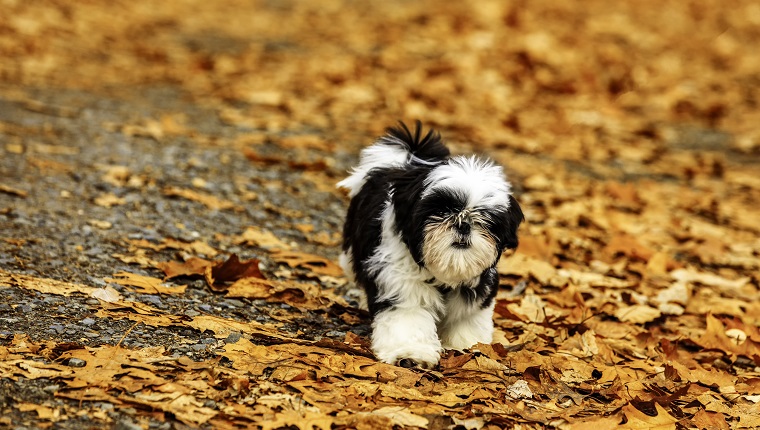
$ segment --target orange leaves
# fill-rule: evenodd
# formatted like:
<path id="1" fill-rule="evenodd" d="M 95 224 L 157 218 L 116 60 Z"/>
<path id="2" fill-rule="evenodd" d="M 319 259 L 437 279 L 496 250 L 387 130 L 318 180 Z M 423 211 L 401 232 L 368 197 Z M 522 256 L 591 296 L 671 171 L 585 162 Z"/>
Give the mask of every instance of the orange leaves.
<path id="1" fill-rule="evenodd" d="M 120 272 L 113 275 L 117 278 L 111 279 L 106 277 L 106 281 L 115 283 L 133 288 L 137 292 L 151 294 L 183 294 L 188 286 L 184 285 L 173 287 L 165 285 L 162 280 L 132 273 L 124 272 Z"/>
<path id="2" fill-rule="evenodd" d="M 179 197 L 201 203 L 210 209 L 215 210 L 219 210 L 232 209 L 240 212 L 242 209 L 234 203 L 228 200 L 220 198 L 210 194 L 189 189 L 174 187 L 166 187 L 163 191 L 166 196 L 175 197 Z"/>
<path id="3" fill-rule="evenodd" d="M 58 281 L 51 279 L 38 278 L 26 275 L 13 274 L 0 269 L 0 288 L 11 286 L 16 286 L 22 288 L 43 292 L 67 296 L 76 293 L 82 293 L 89 294 L 93 292 L 96 288 L 84 285 Z"/>
<path id="4" fill-rule="evenodd" d="M 622 429 L 631 430 L 676 430 L 676 424 L 679 420 L 670 415 L 664 408 L 657 403 L 654 403 L 655 411 L 654 415 L 645 414 L 630 404 L 623 407 L 623 412 L 628 420 L 626 424 L 618 427 Z"/>
<path id="5" fill-rule="evenodd" d="M 197 257 L 193 257 L 184 262 L 180 262 L 172 261 L 163 263 L 159 263 L 158 267 L 164 271 L 167 280 L 179 277 L 201 277 L 205 279 L 209 287 L 217 291 L 223 291 L 227 289 L 227 284 L 240 279 L 248 277 L 264 278 L 258 267 L 259 261 L 255 260 L 240 261 L 237 255 L 232 254 L 226 261 L 212 262 Z"/>
<path id="6" fill-rule="evenodd" d="M 240 261 L 237 255 L 232 254 L 227 260 L 220 264 L 219 263 L 206 267 L 204 271 L 204 276 L 208 285 L 213 289 L 224 290 L 225 284 L 246 278 L 254 277 L 263 279 L 264 277 L 258 266 L 260 261 L 254 260 Z"/>
<path id="7" fill-rule="evenodd" d="M 122 2 L 117 20 L 110 2 L 69 2 L 65 10 L 40 2 L 8 2 L 0 28 L 0 54 L 15 61 L 0 61 L 3 101 L 32 112 L 28 124 L 15 124 L 15 113 L 0 122 L 1 155 L 24 161 L 35 173 L 75 172 L 79 186 L 59 190 L 64 200 L 92 188 L 84 209 L 97 236 L 130 249 L 110 256 L 153 272 L 129 273 L 118 266 L 100 289 L 65 279 L 77 265 L 46 274 L 28 260 L 34 238 L 2 238 L 0 289 L 21 289 L 34 301 L 52 295 L 87 299 L 84 311 L 109 323 L 126 319 L 142 325 L 205 333 L 222 345 L 198 364 L 148 348 L 134 351 L 110 346 L 71 348 L 59 343 L 56 357 L 48 343 L 0 336 L 0 378 L 48 379 L 64 387 L 57 396 L 73 401 L 63 406 L 17 402 L 15 408 L 48 424 L 81 414 L 103 418 L 102 428 L 113 426 L 107 413 L 86 404 L 100 401 L 197 428 L 362 428 L 417 427 L 610 429 L 615 428 L 757 428 L 760 298 L 758 141 L 756 1 L 719 2 L 626 2 L 624 11 L 603 1 L 576 2 L 341 2 L 325 9 L 311 2 L 156 2 L 149 9 L 137 2 Z M 424 373 L 378 363 L 368 356 L 366 314 L 346 307 L 343 275 L 335 262 L 340 242 L 336 177 L 365 143 L 401 115 L 436 125 L 458 153 L 483 152 L 505 163 L 526 214 L 520 248 L 497 264 L 502 287 L 496 302 L 497 343 L 445 355 L 438 368 Z M 179 150 L 214 149 L 187 164 L 192 170 L 184 178 L 143 159 L 128 166 L 95 165 L 100 172 L 77 172 L 86 153 L 68 139 L 70 117 L 90 121 L 88 110 L 56 101 L 56 88 L 101 90 L 121 104 L 117 88 L 149 88 L 156 82 L 183 100 L 146 101 L 150 116 L 91 126 L 136 145 L 160 145 L 168 156 Z M 243 220 L 242 203 L 256 199 L 257 224 L 228 237 L 182 217 L 145 218 L 156 199 L 169 199 L 171 204 Z M 36 204 L 43 186 L 12 176 L 0 178 L 0 216 L 13 225 L 34 225 L 15 203 Z M 166 239 L 124 241 L 121 213 L 143 230 L 196 232 L 214 243 Z M 291 305 L 260 308 L 263 323 L 234 309 L 217 314 L 216 303 L 237 298 Z M 139 300 L 153 294 L 171 306 L 159 309 Z M 27 313 L 14 302 L 0 324 Z M 222 171 L 250 160 L 253 174 Z M 21 95 L 31 83 L 44 102 Z M 202 309 L 184 312 L 205 296 L 212 296 Z M 332 193 L 322 207 L 312 193 Z M 187 115 L 161 108 L 182 109 L 200 101 Z M 186 285 L 183 278 L 202 279 L 208 285 Z M 217 117 L 196 125 L 197 114 Z"/>
<path id="8" fill-rule="evenodd" d="M 171 261 L 158 263 L 156 267 L 164 272 L 166 281 L 168 280 L 180 277 L 203 277 L 206 271 L 206 269 L 211 267 L 213 263 L 207 260 L 196 257 L 192 257 L 183 262 Z"/>
<path id="9" fill-rule="evenodd" d="M 708 349 L 715 349 L 730 354 L 734 360 L 740 355 L 753 359 L 756 362 L 760 362 L 760 334 L 756 326 L 745 326 L 741 321 L 727 320 L 729 324 L 725 325 L 718 318 L 708 314 L 706 318 L 707 327 L 704 334 L 694 341 L 701 346 Z"/>
<path id="10" fill-rule="evenodd" d="M 340 303 L 344 301 L 331 291 L 323 291 L 319 286 L 291 281 L 282 281 L 253 278 L 240 279 L 225 289 L 227 296 L 257 299 L 265 299 L 272 302 L 286 303 L 299 309 L 323 309 L 336 302 Z"/>
<path id="11" fill-rule="evenodd" d="M 317 275 L 323 275 L 335 277 L 343 274 L 342 270 L 339 266 L 329 259 L 320 256 L 292 251 L 280 251 L 272 254 L 272 258 L 277 262 L 286 264 L 290 267 L 304 269 Z"/>

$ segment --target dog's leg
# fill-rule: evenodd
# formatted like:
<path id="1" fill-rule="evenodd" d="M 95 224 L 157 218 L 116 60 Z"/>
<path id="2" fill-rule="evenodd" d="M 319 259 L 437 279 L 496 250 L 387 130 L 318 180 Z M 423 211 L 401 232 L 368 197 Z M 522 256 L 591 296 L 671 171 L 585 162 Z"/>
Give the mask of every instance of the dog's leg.
<path id="1" fill-rule="evenodd" d="M 493 318 L 494 300 L 489 306 L 483 307 L 478 303 L 467 302 L 464 298 L 457 296 L 451 298 L 447 303 L 447 309 L 444 317 L 439 326 L 439 333 L 442 345 L 445 349 L 452 349 L 461 350 L 469 348 L 478 343 L 491 344 L 494 330 Z"/>
<path id="2" fill-rule="evenodd" d="M 397 364 L 404 367 L 414 367 L 431 368 L 437 364 L 440 358 L 441 344 L 437 334 L 435 313 L 420 306 L 408 307 L 393 306 L 378 313 L 373 319 L 372 348 L 378 359 L 386 363 Z"/>

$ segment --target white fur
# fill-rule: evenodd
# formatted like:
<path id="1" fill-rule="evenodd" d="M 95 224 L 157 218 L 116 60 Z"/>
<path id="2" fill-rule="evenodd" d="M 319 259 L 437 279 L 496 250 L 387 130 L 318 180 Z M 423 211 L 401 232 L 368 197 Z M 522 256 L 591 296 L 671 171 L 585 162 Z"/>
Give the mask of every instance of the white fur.
<path id="1" fill-rule="evenodd" d="M 490 162 L 474 157 L 457 156 L 451 158 L 449 163 L 438 166 L 433 170 L 426 180 L 426 190 L 422 193 L 423 198 L 437 189 L 446 188 L 464 193 L 468 198 L 468 208 L 487 206 L 497 206 L 502 205 L 508 208 L 509 202 L 510 184 L 506 180 L 505 176 L 501 167 Z"/>
<path id="2" fill-rule="evenodd" d="M 436 316 L 428 309 L 411 305 L 405 306 L 395 306 L 382 311 L 375 316 L 372 325 L 372 349 L 379 360 L 388 363 L 395 363 L 404 358 L 412 359 L 419 365 L 428 369 L 438 363 L 442 349 L 437 333 Z"/>
<path id="3" fill-rule="evenodd" d="M 366 263 L 379 289 L 378 301 L 390 300 L 396 305 L 377 314 L 373 319 L 372 347 L 377 357 L 384 362 L 393 363 L 402 358 L 409 358 L 426 367 L 431 367 L 437 363 L 440 356 L 441 344 L 437 334 L 437 323 L 445 307 L 442 298 L 437 288 L 424 282 L 433 276 L 415 262 L 406 246 L 395 232 L 393 204 L 388 203 L 382 215 L 382 235 L 380 245 Z"/>
<path id="4" fill-rule="evenodd" d="M 495 301 L 485 308 L 481 308 L 478 301 L 474 303 L 467 302 L 462 296 L 456 296 L 447 301 L 444 318 L 439 325 L 438 332 L 443 348 L 462 350 L 470 347 L 477 343 L 490 344 L 493 340 L 494 327 L 492 319 Z"/>
<path id="5" fill-rule="evenodd" d="M 355 282 L 355 274 L 353 268 L 352 250 L 350 246 L 346 251 L 341 253 L 339 257 L 339 264 L 343 271 L 346 276 L 350 282 Z"/>
<path id="6" fill-rule="evenodd" d="M 393 205 L 388 203 L 382 215 L 382 230 L 381 243 L 366 263 L 379 288 L 378 301 L 391 301 L 406 305 L 422 306 L 437 314 L 443 311 L 443 305 L 440 294 L 434 286 L 428 285 L 425 281 L 433 277 L 428 270 L 419 267 L 406 246 L 395 232 L 395 226 Z"/>
<path id="7" fill-rule="evenodd" d="M 466 249 L 459 249 L 451 246 L 457 239 L 457 235 L 447 223 L 443 223 L 430 226 L 426 231 L 422 252 L 426 267 L 436 279 L 446 284 L 455 286 L 479 276 L 483 271 L 492 265 L 497 256 L 496 246 L 494 241 L 483 227 L 477 225 L 473 226 L 470 238 L 470 247 Z"/>
<path id="8" fill-rule="evenodd" d="M 356 279 L 353 267 L 352 250 L 350 246 L 346 251 L 341 253 L 339 257 L 339 264 L 350 283 L 356 284 Z M 361 288 L 350 288 L 345 293 L 345 297 L 356 301 L 358 308 L 365 310 L 368 310 L 368 301 L 365 290 Z"/>
<path id="9" fill-rule="evenodd" d="M 391 141 L 398 140 L 392 137 L 385 136 L 376 143 L 366 148 L 361 151 L 359 165 L 353 169 L 348 177 L 337 184 L 337 188 L 346 188 L 349 192 L 349 196 L 353 198 L 361 189 L 366 181 L 367 174 L 373 169 L 378 168 L 385 168 L 395 166 L 401 166 L 409 161 L 411 154 L 401 146 L 384 144 L 383 141 Z"/>

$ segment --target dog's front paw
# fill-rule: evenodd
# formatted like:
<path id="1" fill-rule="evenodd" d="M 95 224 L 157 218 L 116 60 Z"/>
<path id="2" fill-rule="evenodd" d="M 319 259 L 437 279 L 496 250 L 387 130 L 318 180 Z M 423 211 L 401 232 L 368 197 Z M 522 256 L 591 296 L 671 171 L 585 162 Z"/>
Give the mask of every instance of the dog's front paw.
<path id="1" fill-rule="evenodd" d="M 444 320 L 439 331 L 440 336 L 443 347 L 447 349 L 463 350 L 469 348 L 478 343 L 490 344 L 493 339 L 494 327 L 492 319 L 492 306 L 489 308 L 477 310 L 467 317 L 454 320 Z"/>
<path id="2" fill-rule="evenodd" d="M 384 362 L 402 367 L 409 368 L 417 367 L 425 369 L 431 369 L 436 366 L 440 358 L 441 347 L 439 342 L 432 342 L 426 345 L 403 343 L 377 342 L 373 341 L 373 350 L 378 359 Z"/>
<path id="3" fill-rule="evenodd" d="M 437 333 L 435 317 L 423 309 L 390 309 L 377 314 L 373 322 L 372 345 L 373 352 L 380 361 L 405 367 L 419 367 L 427 369 L 432 368 L 438 363 L 442 349 Z"/>

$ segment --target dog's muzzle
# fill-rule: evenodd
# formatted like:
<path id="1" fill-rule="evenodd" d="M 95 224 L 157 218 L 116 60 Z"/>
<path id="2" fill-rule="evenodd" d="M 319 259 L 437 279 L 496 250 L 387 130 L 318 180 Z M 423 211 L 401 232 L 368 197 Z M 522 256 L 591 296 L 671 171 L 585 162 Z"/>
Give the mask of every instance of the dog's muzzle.
<path id="1" fill-rule="evenodd" d="M 472 219 L 469 210 L 462 210 L 456 217 L 453 223 L 453 228 L 456 234 L 455 239 L 452 246 L 459 249 L 465 249 L 471 246 Z"/>

